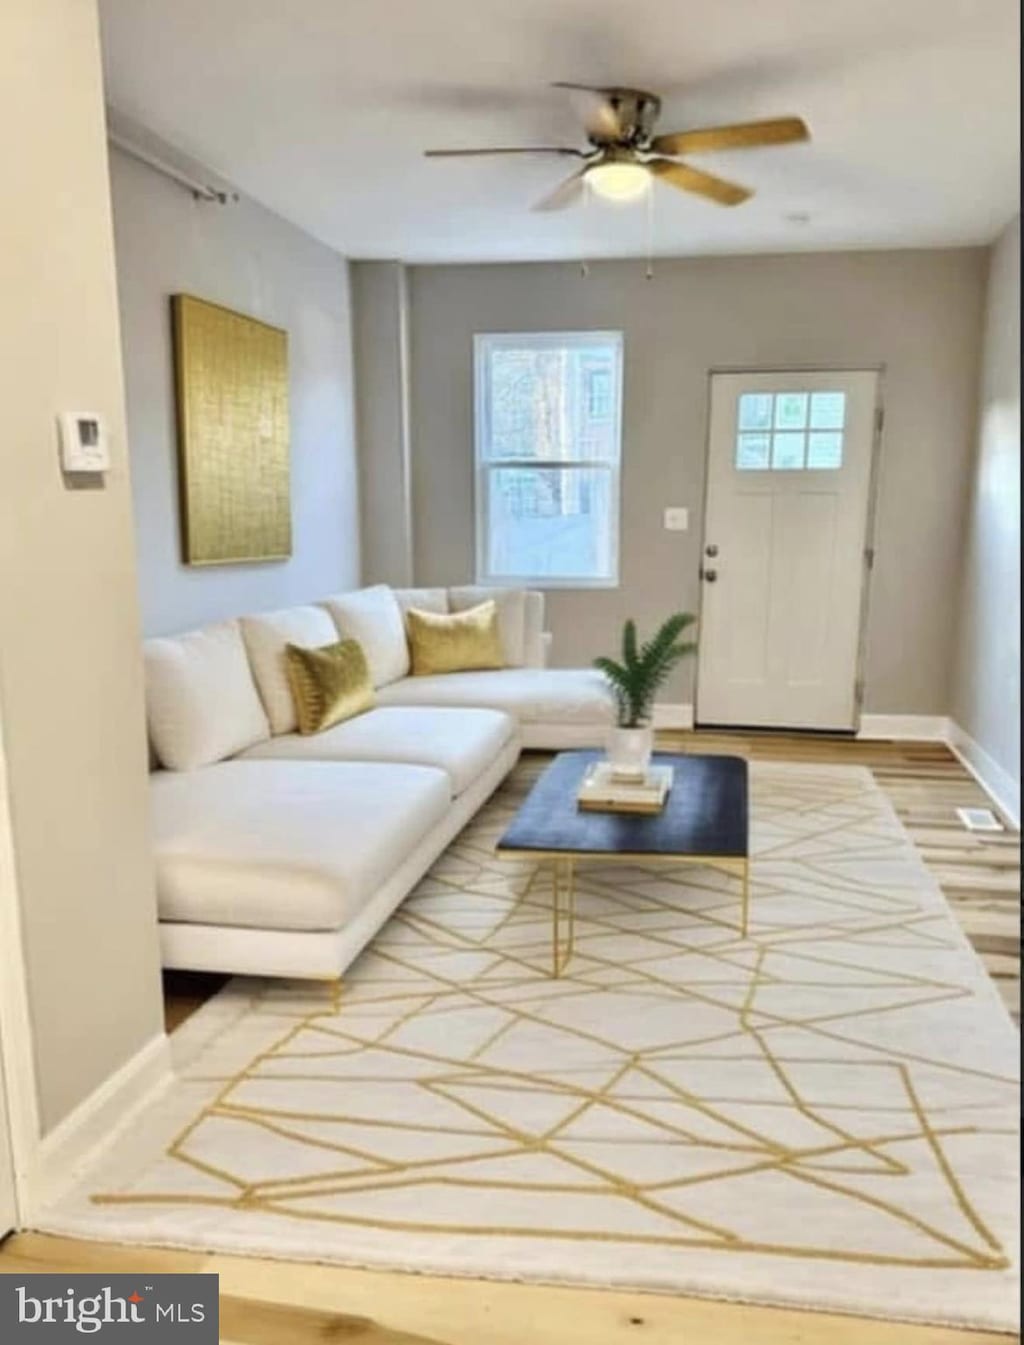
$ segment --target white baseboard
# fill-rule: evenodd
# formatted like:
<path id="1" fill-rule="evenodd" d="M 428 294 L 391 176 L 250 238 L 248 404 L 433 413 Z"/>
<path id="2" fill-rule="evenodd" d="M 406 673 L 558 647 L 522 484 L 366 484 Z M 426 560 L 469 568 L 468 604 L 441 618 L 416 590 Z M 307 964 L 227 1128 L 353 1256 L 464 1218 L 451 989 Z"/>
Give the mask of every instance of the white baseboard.
<path id="1" fill-rule="evenodd" d="M 22 1222 L 29 1228 L 36 1213 L 61 1195 L 98 1150 L 112 1143 L 123 1130 L 132 1124 L 139 1111 L 161 1090 L 171 1082 L 172 1076 L 168 1037 L 161 1033 L 153 1038 L 81 1103 L 38 1143 L 28 1184 L 28 1208 L 22 1212 Z"/>
<path id="2" fill-rule="evenodd" d="M 950 721 L 946 742 L 1016 829 L 1020 830 L 1020 815 L 1021 795 L 1020 782 L 995 761 L 990 755 L 954 721 Z"/>
<path id="3" fill-rule="evenodd" d="M 857 737 L 863 739 L 888 739 L 910 741 L 949 741 L 949 721 L 945 716 L 919 715 L 862 714 Z"/>
<path id="4" fill-rule="evenodd" d="M 694 708 L 692 704 L 684 703 L 665 703 L 655 705 L 653 720 L 655 729 L 691 730 L 694 726 Z"/>

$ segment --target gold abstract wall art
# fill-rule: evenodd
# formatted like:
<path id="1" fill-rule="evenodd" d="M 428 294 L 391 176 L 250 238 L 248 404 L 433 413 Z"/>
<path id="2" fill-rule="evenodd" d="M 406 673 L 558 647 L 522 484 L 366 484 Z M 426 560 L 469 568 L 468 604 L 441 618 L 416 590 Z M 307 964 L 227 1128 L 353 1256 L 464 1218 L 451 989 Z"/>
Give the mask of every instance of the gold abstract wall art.
<path id="1" fill-rule="evenodd" d="M 287 332 L 187 294 L 172 295 L 183 560 L 197 566 L 283 559 L 291 555 L 291 532 Z"/>

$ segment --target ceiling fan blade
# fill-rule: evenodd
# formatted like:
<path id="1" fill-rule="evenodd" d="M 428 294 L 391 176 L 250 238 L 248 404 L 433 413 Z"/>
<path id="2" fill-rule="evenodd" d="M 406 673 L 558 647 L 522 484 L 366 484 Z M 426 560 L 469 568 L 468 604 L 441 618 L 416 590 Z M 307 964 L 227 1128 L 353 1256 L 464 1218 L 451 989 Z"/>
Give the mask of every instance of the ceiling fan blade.
<path id="1" fill-rule="evenodd" d="M 662 134 L 654 138 L 650 146 L 656 153 L 673 154 L 684 154 L 784 144 L 810 140 L 810 133 L 804 121 L 796 116 Z"/>
<path id="2" fill-rule="evenodd" d="M 528 146 L 526 147 L 499 147 L 429 150 L 424 151 L 425 157 L 457 157 L 516 154 L 554 154 L 581 158 L 586 157 L 582 151 L 573 148 L 545 146 Z"/>
<path id="3" fill-rule="evenodd" d="M 568 82 L 554 82 L 552 87 L 568 90 L 578 95 L 575 101 L 585 128 L 591 134 L 609 139 L 616 139 L 623 135 L 624 128 L 611 96 L 615 91 L 611 89 L 584 85 Z"/>
<path id="4" fill-rule="evenodd" d="M 581 169 L 562 182 L 550 192 L 535 203 L 530 209 L 539 212 L 547 212 L 561 210 L 575 204 L 581 199 L 583 191 L 583 181 L 586 169 Z"/>
<path id="5" fill-rule="evenodd" d="M 751 190 L 683 164 L 664 159 L 654 159 L 647 164 L 648 169 L 655 177 L 680 190 L 703 196 L 719 204 L 729 206 L 737 205 L 753 196 Z"/>

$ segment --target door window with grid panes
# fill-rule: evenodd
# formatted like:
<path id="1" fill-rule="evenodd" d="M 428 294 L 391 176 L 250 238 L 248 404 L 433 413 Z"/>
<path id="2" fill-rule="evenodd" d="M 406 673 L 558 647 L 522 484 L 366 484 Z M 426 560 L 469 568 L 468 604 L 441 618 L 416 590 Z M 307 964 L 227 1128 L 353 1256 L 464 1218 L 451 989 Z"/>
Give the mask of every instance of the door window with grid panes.
<path id="1" fill-rule="evenodd" d="M 843 461 L 843 444 L 846 416 L 846 392 L 839 390 L 811 391 L 747 392 L 738 397 L 735 454 L 735 468 L 741 471 L 826 471 L 841 469 Z"/>

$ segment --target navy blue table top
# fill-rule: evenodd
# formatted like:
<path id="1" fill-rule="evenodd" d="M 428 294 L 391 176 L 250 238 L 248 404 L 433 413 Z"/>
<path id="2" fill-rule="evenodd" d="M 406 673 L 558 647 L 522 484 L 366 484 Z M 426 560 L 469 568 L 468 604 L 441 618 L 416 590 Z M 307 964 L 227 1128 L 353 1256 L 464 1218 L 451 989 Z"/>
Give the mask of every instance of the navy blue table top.
<path id="1" fill-rule="evenodd" d="M 584 811 L 577 804 L 577 789 L 589 764 L 604 757 L 602 751 L 572 751 L 559 754 L 538 780 L 496 848 L 500 851 L 542 851 L 603 854 L 616 853 L 747 858 L 748 852 L 748 814 L 747 761 L 741 757 L 655 753 L 653 764 L 673 766 L 673 784 L 662 810 L 655 815 Z"/>

